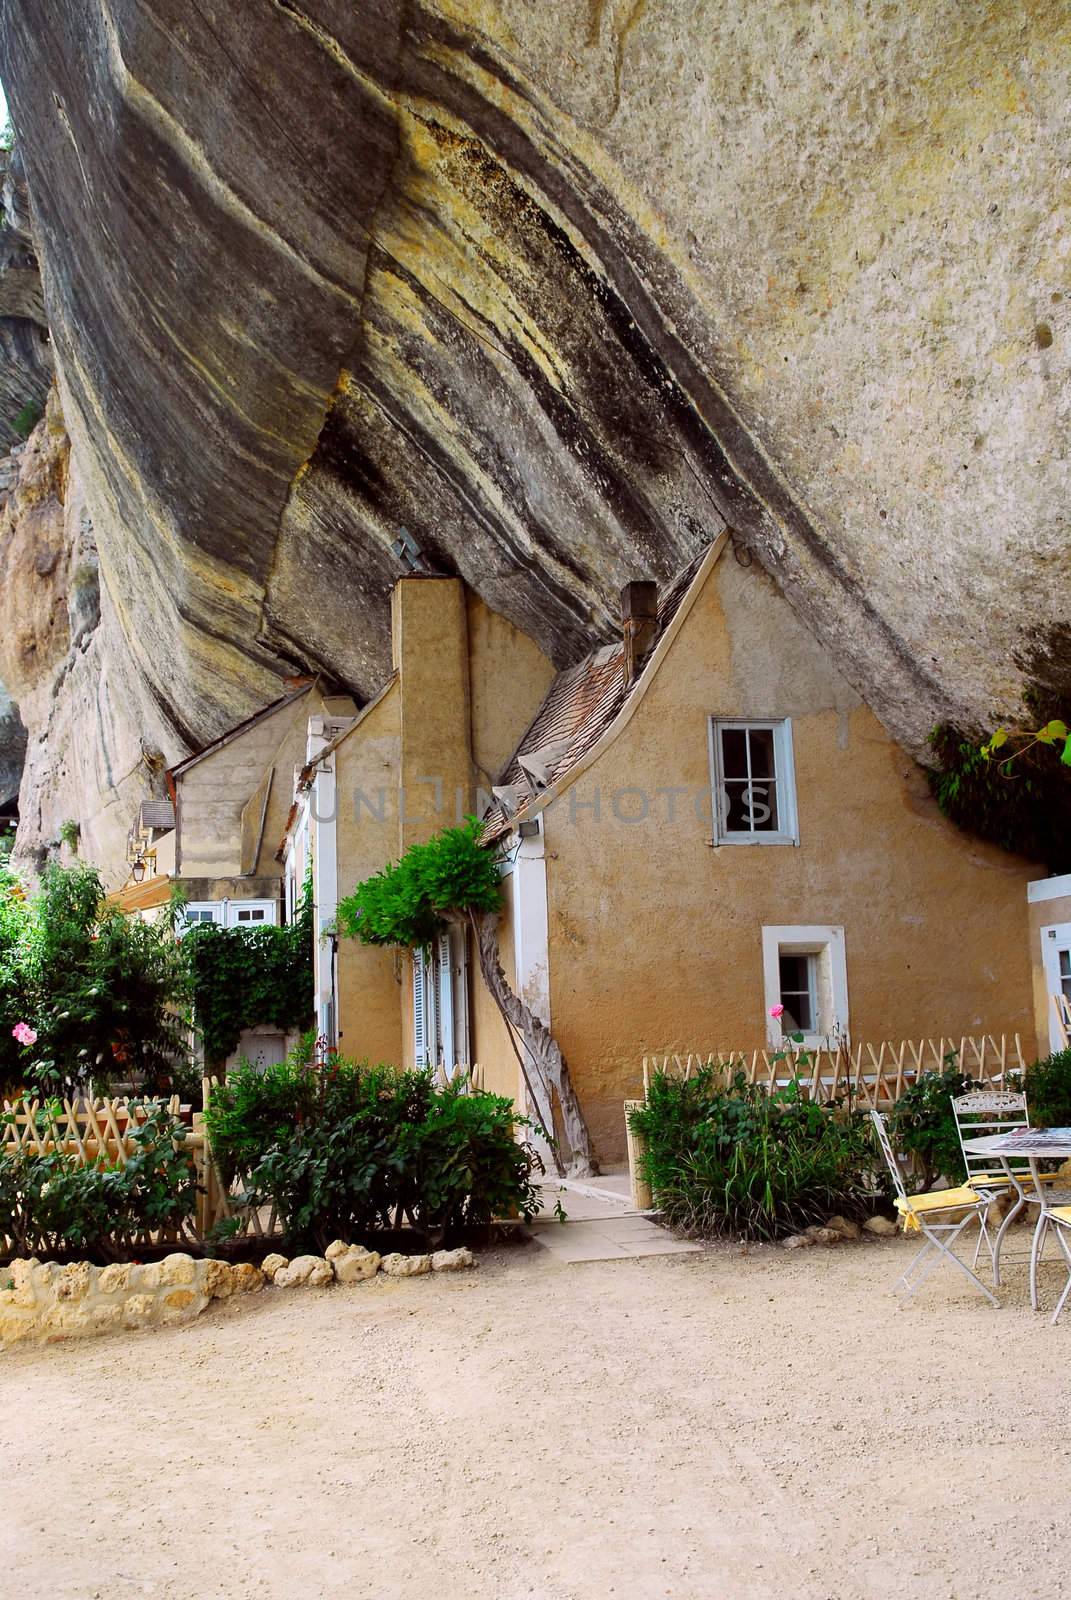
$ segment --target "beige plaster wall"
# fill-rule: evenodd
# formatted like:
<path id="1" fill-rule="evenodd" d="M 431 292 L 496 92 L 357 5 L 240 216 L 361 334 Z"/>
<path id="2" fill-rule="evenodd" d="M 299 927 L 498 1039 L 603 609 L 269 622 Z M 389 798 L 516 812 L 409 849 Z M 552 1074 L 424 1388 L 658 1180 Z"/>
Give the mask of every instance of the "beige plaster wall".
<path id="1" fill-rule="evenodd" d="M 496 782 L 540 706 L 554 678 L 556 669 L 538 645 L 525 633 L 490 608 L 472 591 L 466 591 L 470 676 L 472 756 L 478 783 L 487 789 Z"/>
<path id="2" fill-rule="evenodd" d="M 552 1023 L 571 1067 L 602 1161 L 624 1156 L 623 1099 L 638 1093 L 644 1051 L 763 1046 L 766 1028 L 761 941 L 763 924 L 844 925 L 852 1034 L 858 1041 L 980 1031 L 1033 1033 L 1025 884 L 1039 869 L 970 840 L 945 821 L 929 797 L 924 778 L 846 683 L 757 566 L 744 570 L 728 552 L 718 564 L 625 732 L 546 813 Z M 708 716 L 792 716 L 801 844 L 794 846 L 710 846 Z M 646 796 L 649 819 L 631 825 L 621 818 L 640 813 Z M 671 814 L 668 787 L 683 787 Z M 705 815 L 696 815 L 694 796 L 704 796 Z"/>
<path id="3" fill-rule="evenodd" d="M 398 845 L 401 852 L 471 811 L 474 795 L 473 771 L 470 747 L 470 690 L 465 591 L 461 580 L 444 578 L 406 578 L 395 585 L 392 606 L 394 664 L 399 676 L 402 803 L 399 807 Z"/>
<path id="4" fill-rule="evenodd" d="M 1041 929 L 1055 924 L 1071 923 L 1071 895 L 1029 904 L 1027 908 L 1029 951 L 1031 967 L 1034 1014 L 1034 1028 L 1039 1058 L 1050 1054 L 1050 1021 L 1052 1009 L 1048 980 L 1043 965 Z"/>
<path id="5" fill-rule="evenodd" d="M 294 768 L 305 763 L 308 718 L 322 711 L 322 699 L 313 691 L 267 717 L 218 750 L 212 752 L 176 778 L 179 808 L 176 870 L 181 877 L 220 877 L 238 874 L 241 867 L 241 814 L 270 765 L 276 771 L 268 803 L 258 872 L 277 877 L 282 869 L 274 859 L 275 845 L 285 830 L 292 794 Z"/>
<path id="6" fill-rule="evenodd" d="M 400 691 L 397 681 L 336 749 L 336 843 L 340 897 L 351 893 L 357 883 L 382 868 L 397 855 L 398 823 L 398 777 L 400 765 Z M 338 965 L 340 1052 L 347 1057 L 397 1063 L 403 1059 L 401 1004 L 403 962 L 396 951 L 361 944 L 356 938 L 342 938 L 339 943 Z"/>
<path id="7" fill-rule="evenodd" d="M 523 1085 L 518 1061 L 505 1021 L 483 982 L 470 938 L 470 958 L 472 1053 L 474 1061 L 482 1065 L 484 1084 L 488 1090 L 515 1098 L 520 1104 L 524 1104 Z M 515 984 L 515 958 L 511 920 L 513 877 L 505 877 L 504 882 L 504 909 L 499 928 L 499 947 L 502 966 L 511 984 Z"/>

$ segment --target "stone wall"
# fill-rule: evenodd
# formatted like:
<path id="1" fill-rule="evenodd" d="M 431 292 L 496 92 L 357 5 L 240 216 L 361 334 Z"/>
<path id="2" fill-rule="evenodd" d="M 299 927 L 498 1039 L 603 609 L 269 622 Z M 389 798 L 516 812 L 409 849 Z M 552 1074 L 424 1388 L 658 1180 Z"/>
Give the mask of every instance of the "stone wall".
<path id="1" fill-rule="evenodd" d="M 62 1266 L 35 1258 L 15 1260 L 0 1269 L 0 1347 L 26 1343 L 55 1343 L 97 1334 L 189 1322 L 201 1314 L 213 1300 L 260 1291 L 267 1283 L 281 1289 L 353 1284 L 375 1278 L 378 1273 L 397 1278 L 462 1270 L 476 1264 L 467 1248 L 421 1255 L 380 1254 L 339 1240 L 332 1243 L 324 1257 L 268 1255 L 262 1267 L 173 1253 L 159 1262 L 110 1264 L 101 1268 L 85 1261 Z"/>
<path id="2" fill-rule="evenodd" d="M 193 1320 L 213 1299 L 262 1288 L 265 1279 L 258 1268 L 244 1264 L 234 1267 L 216 1260 L 198 1260 L 177 1252 L 159 1262 L 111 1264 L 102 1268 L 83 1261 L 63 1266 L 50 1262 L 18 1259 L 0 1270 L 0 1344 L 12 1344 L 27 1341 L 55 1342 L 81 1336 Z"/>

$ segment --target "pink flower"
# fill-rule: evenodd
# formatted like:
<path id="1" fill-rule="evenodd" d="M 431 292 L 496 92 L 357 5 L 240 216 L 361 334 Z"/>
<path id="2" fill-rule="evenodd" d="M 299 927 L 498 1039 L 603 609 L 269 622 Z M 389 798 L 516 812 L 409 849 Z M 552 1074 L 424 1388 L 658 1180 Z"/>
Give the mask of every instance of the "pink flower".
<path id="1" fill-rule="evenodd" d="M 36 1031 L 26 1023 L 20 1021 L 12 1030 L 13 1037 L 21 1044 L 28 1047 L 36 1043 L 38 1036 Z"/>
<path id="2" fill-rule="evenodd" d="M 783 1016 L 785 1009 L 784 1004 L 776 1004 L 769 1009 L 769 1016 L 775 1019 L 779 1019 Z"/>

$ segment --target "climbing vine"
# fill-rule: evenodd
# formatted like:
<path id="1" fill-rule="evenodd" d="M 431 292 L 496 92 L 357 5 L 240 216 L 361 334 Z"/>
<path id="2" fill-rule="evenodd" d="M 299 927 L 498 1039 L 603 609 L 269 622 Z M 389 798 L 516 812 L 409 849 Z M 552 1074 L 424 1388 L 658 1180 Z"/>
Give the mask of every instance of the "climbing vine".
<path id="1" fill-rule="evenodd" d="M 197 924 L 184 935 L 182 947 L 190 982 L 195 1024 L 202 1036 L 206 1065 L 216 1066 L 237 1048 L 242 1030 L 261 1025 L 274 1026 L 284 1031 L 305 1029 L 311 1021 L 314 1009 L 313 960 L 314 923 L 311 888 L 307 881 L 297 914 L 289 925 L 223 928 L 213 924 Z"/>
<path id="2" fill-rule="evenodd" d="M 942 811 L 958 826 L 1005 849 L 1045 864 L 1053 871 L 1067 870 L 1071 863 L 1071 743 L 1066 722 L 1056 718 L 1038 724 L 1036 731 L 999 729 L 982 743 L 949 724 L 938 725 L 929 736 L 936 763 L 929 773 L 931 787 Z"/>

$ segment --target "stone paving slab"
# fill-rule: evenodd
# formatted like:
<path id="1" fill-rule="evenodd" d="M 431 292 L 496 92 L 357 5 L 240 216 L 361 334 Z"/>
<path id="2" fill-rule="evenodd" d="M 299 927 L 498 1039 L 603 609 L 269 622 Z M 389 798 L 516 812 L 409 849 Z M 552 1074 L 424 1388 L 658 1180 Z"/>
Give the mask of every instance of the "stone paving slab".
<path id="1" fill-rule="evenodd" d="M 699 1244 L 677 1238 L 659 1226 L 636 1213 L 616 1217 L 562 1223 L 540 1220 L 533 1223 L 529 1231 L 534 1241 L 562 1262 L 575 1263 L 671 1254 L 694 1253 L 702 1249 Z"/>

